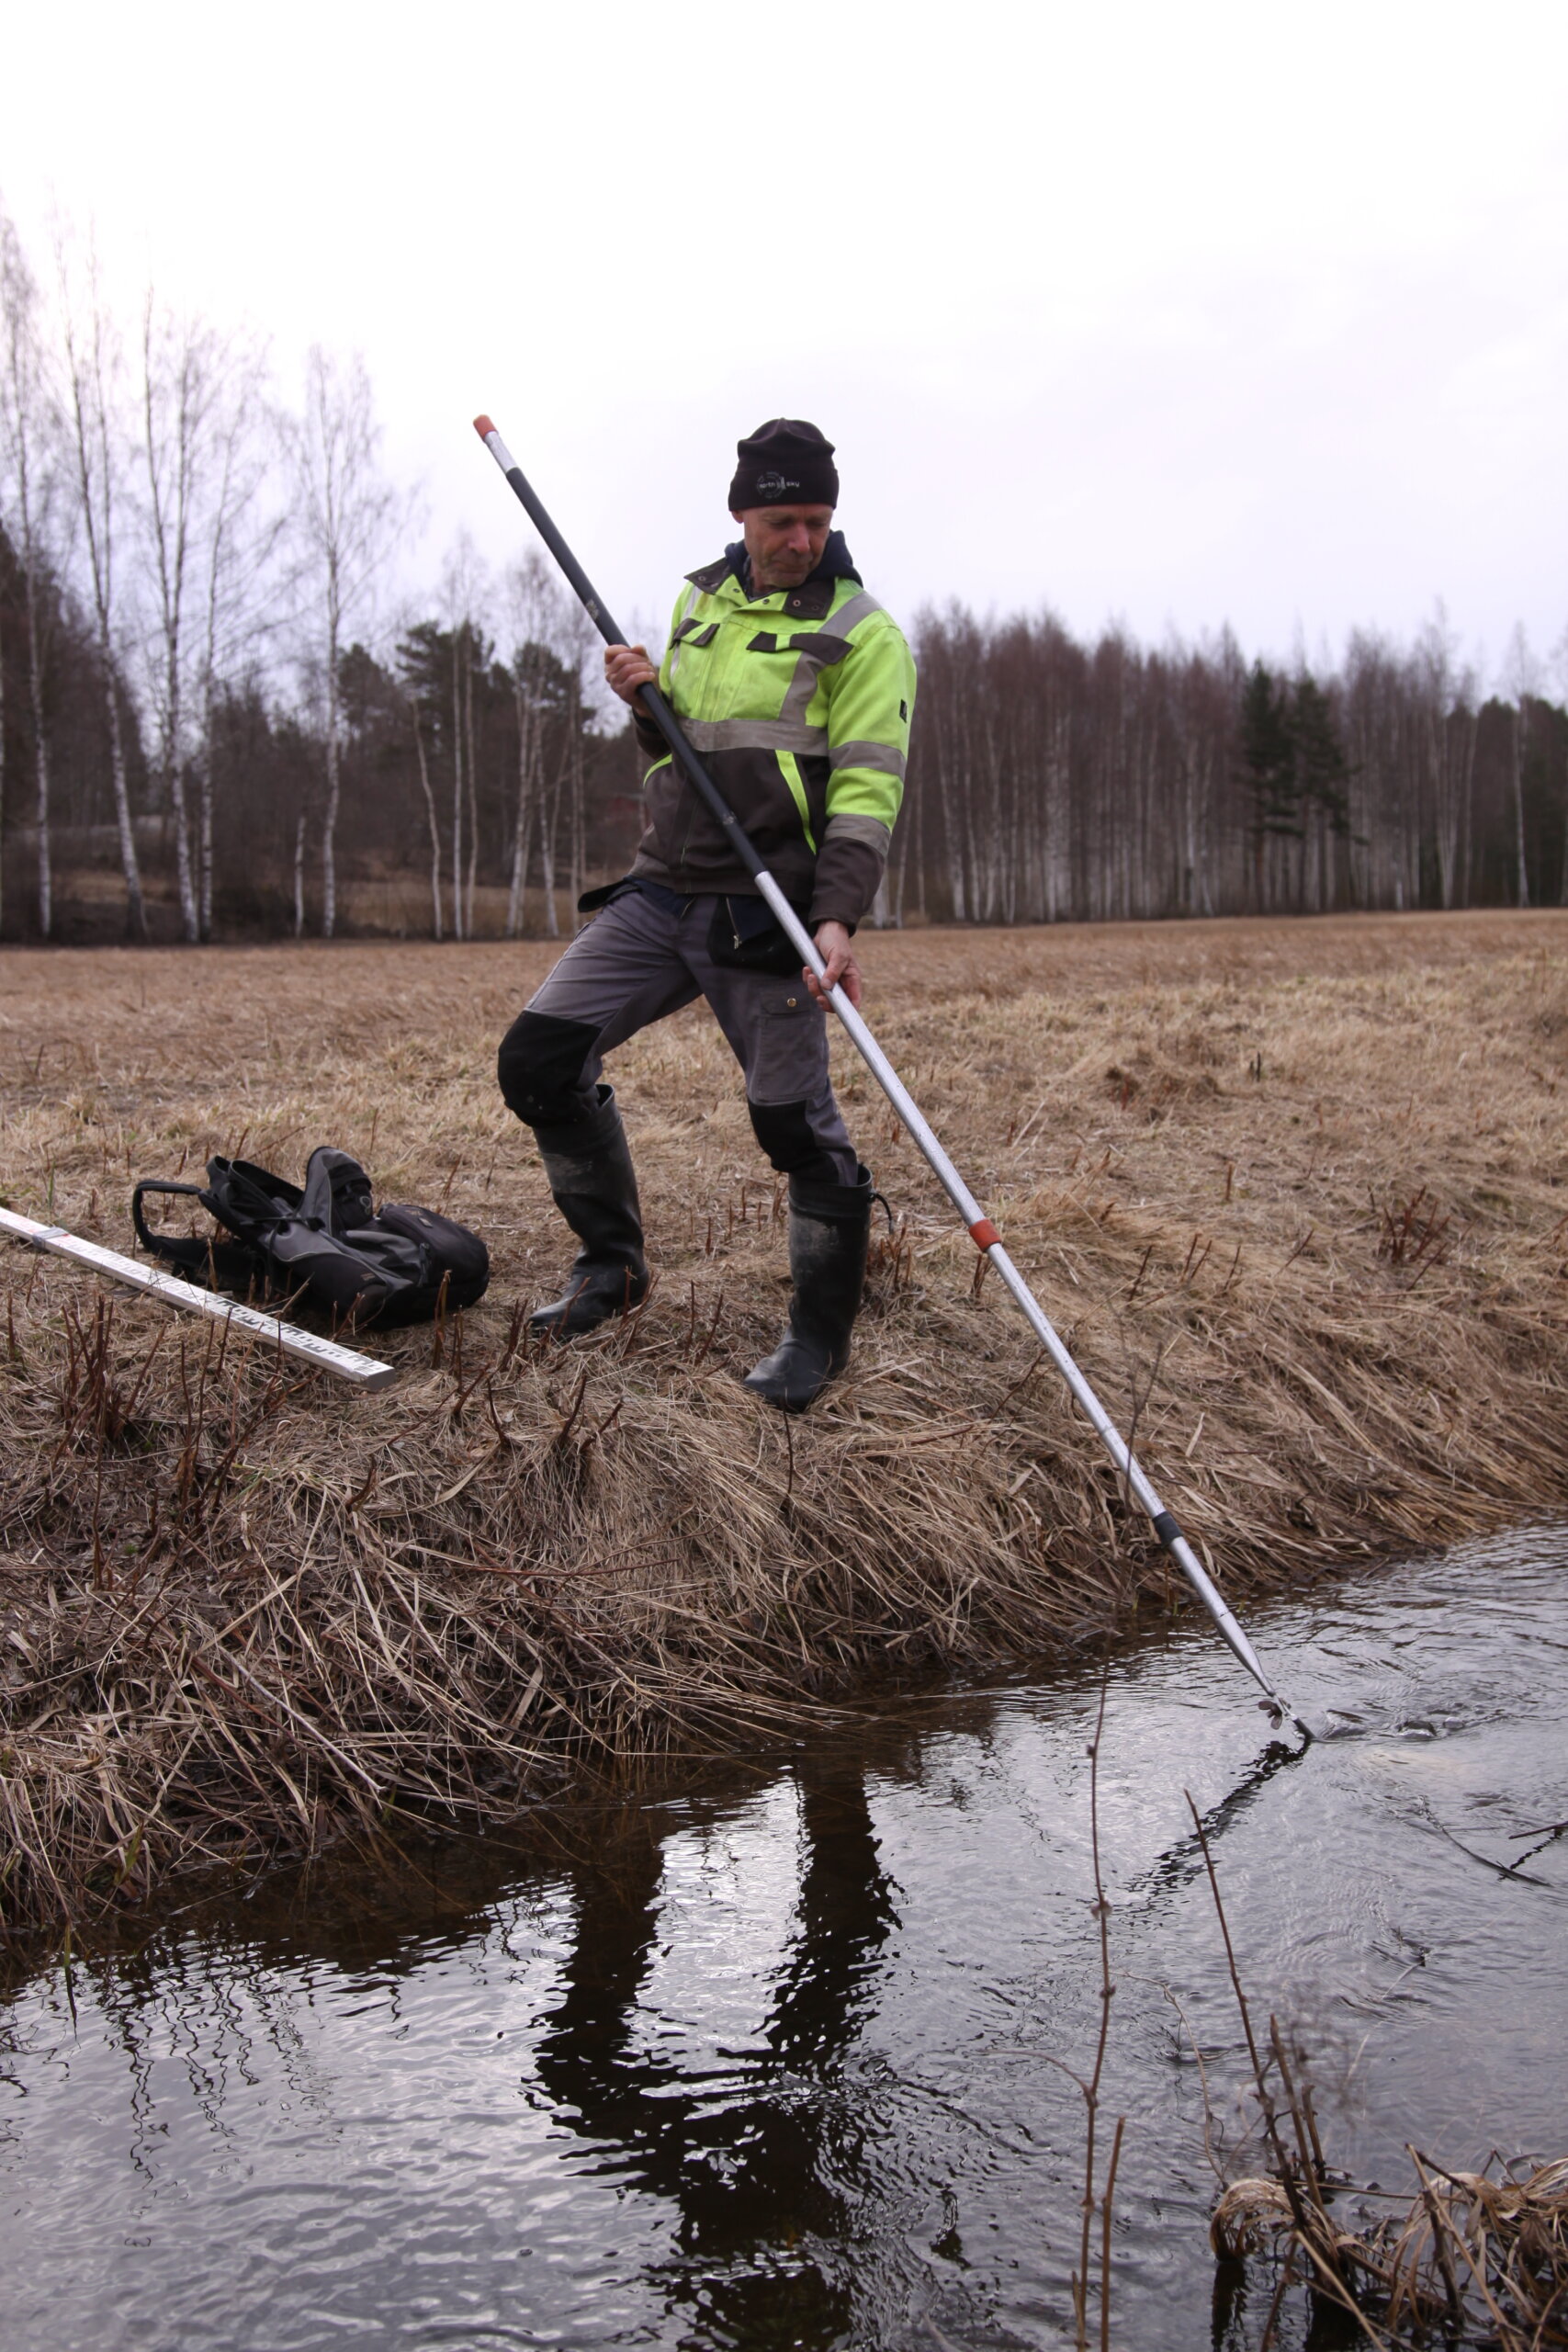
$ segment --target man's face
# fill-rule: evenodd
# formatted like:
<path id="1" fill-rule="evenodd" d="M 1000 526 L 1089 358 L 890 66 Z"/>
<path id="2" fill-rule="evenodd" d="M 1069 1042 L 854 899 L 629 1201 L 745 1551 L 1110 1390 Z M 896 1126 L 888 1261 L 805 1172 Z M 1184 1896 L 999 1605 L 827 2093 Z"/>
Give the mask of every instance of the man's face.
<path id="1" fill-rule="evenodd" d="M 755 588 L 760 594 L 796 587 L 807 578 L 820 561 L 832 523 L 833 508 L 824 505 L 755 507 L 733 514 L 741 526 Z"/>

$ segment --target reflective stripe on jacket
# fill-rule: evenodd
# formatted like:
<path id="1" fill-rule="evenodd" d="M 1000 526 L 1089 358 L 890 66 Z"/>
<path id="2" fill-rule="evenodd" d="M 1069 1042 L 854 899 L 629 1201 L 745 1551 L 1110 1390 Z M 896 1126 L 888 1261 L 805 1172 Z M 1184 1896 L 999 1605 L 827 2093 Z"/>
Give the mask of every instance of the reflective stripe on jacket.
<path id="1" fill-rule="evenodd" d="M 879 888 L 902 795 L 915 687 L 914 662 L 898 626 L 852 575 L 812 579 L 798 587 L 750 600 L 728 559 L 692 574 L 677 603 L 660 677 L 661 689 L 773 876 L 813 926 L 831 919 L 853 927 L 867 912 Z M 647 826 L 633 871 L 694 893 L 751 892 L 751 877 L 736 865 L 724 833 L 665 752 L 646 777 Z M 664 749 L 650 722 L 638 716 L 637 731 L 646 750 Z"/>

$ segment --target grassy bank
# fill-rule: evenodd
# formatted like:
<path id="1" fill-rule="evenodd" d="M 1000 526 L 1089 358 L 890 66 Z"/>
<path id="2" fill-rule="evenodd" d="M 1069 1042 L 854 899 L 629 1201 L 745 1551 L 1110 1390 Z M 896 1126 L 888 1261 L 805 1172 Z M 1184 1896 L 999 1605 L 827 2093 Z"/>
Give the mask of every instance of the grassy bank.
<path id="1" fill-rule="evenodd" d="M 729 1057 L 700 1008 L 649 1033 L 615 1058 L 660 1283 L 638 1317 L 571 1351 L 528 1351 L 521 1313 L 554 1289 L 568 1255 L 531 1151 L 493 1090 L 493 1043 L 551 957 L 542 947 L 350 946 L 8 955 L 0 962 L 1 1184 L 10 1203 L 125 1249 L 130 1181 L 236 1151 L 296 1175 L 318 1140 L 359 1152 L 386 1196 L 439 1203 L 485 1232 L 496 1263 L 491 1293 L 459 1326 L 372 1342 L 406 1372 L 385 1396 L 357 1399 L 55 1262 L 6 1249 L 0 1340 L 1 1884 L 7 1933 L 138 1902 L 177 1870 L 261 1861 L 432 1804 L 482 1823 L 587 1764 L 753 1739 L 871 1675 L 1033 1655 L 1185 1600 L 996 1284 L 975 1291 L 976 1252 L 857 1064 L 840 1062 L 849 1117 L 897 1221 L 877 1242 L 852 1373 L 805 1421 L 760 1413 L 735 1381 L 774 1336 L 786 1300 L 780 1197 L 756 1154 Z M 1568 913 L 880 936 L 865 942 L 872 1020 L 1172 1504 L 1240 1603 L 1351 1556 L 1435 1543 L 1565 1502 L 1563 1311 L 1568 1264 Z"/>

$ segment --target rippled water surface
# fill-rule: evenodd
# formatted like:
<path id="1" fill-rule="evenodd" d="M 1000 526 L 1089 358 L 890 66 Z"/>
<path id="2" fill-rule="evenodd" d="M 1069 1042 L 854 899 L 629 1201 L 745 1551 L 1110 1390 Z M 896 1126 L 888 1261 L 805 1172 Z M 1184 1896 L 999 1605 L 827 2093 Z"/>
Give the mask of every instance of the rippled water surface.
<path id="1" fill-rule="evenodd" d="M 209 2352 L 359 2345 L 460 2352 L 519 2346 L 1054 2346 L 1068 2340 L 1083 2156 L 1083 2103 L 1068 2072 L 1089 2060 L 1100 2007 L 1087 1751 L 1099 1698 L 1098 1670 L 1079 1678 L 906 1702 L 798 1755 L 616 1810 L 563 1815 L 548 1855 L 455 1848 L 381 1897 L 320 1876 L 125 1956 L 39 1977 L 0 2010 L 0 2341 L 8 2352 Z M 1356 1732 L 1284 1759 L 1225 1654 L 1198 1630 L 1124 1655 L 1110 1675 L 1099 1806 L 1115 1994 L 1104 2097 L 1127 2123 L 1116 2196 L 1113 2341 L 1145 2352 L 1256 2342 L 1259 2298 L 1214 2305 L 1203 2082 L 1220 2138 L 1237 2130 L 1242 2039 L 1184 1788 L 1205 1814 L 1247 1987 L 1309 2047 L 1331 2158 L 1390 2186 L 1404 2180 L 1406 2139 L 1451 2162 L 1568 2152 L 1568 1837 L 1535 1850 L 1517 1831 L 1568 1817 L 1568 1537 L 1533 1534 L 1363 1579 L 1254 1623 L 1264 1654 L 1309 1715 L 1331 1702 L 1358 1718 Z"/>

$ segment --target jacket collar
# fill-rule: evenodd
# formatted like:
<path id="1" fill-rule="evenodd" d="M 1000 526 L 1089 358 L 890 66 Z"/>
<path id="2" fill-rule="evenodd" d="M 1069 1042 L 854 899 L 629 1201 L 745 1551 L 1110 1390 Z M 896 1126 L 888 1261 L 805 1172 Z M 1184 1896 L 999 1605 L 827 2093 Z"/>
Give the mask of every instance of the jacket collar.
<path id="1" fill-rule="evenodd" d="M 788 611 L 803 617 L 819 619 L 826 616 L 831 606 L 837 582 L 843 577 L 863 585 L 851 557 L 841 531 L 830 531 L 819 564 L 798 589 L 789 593 Z M 750 600 L 750 569 L 743 540 L 729 544 L 719 560 L 685 576 L 705 594 L 715 594 L 732 578 L 743 598 Z"/>

